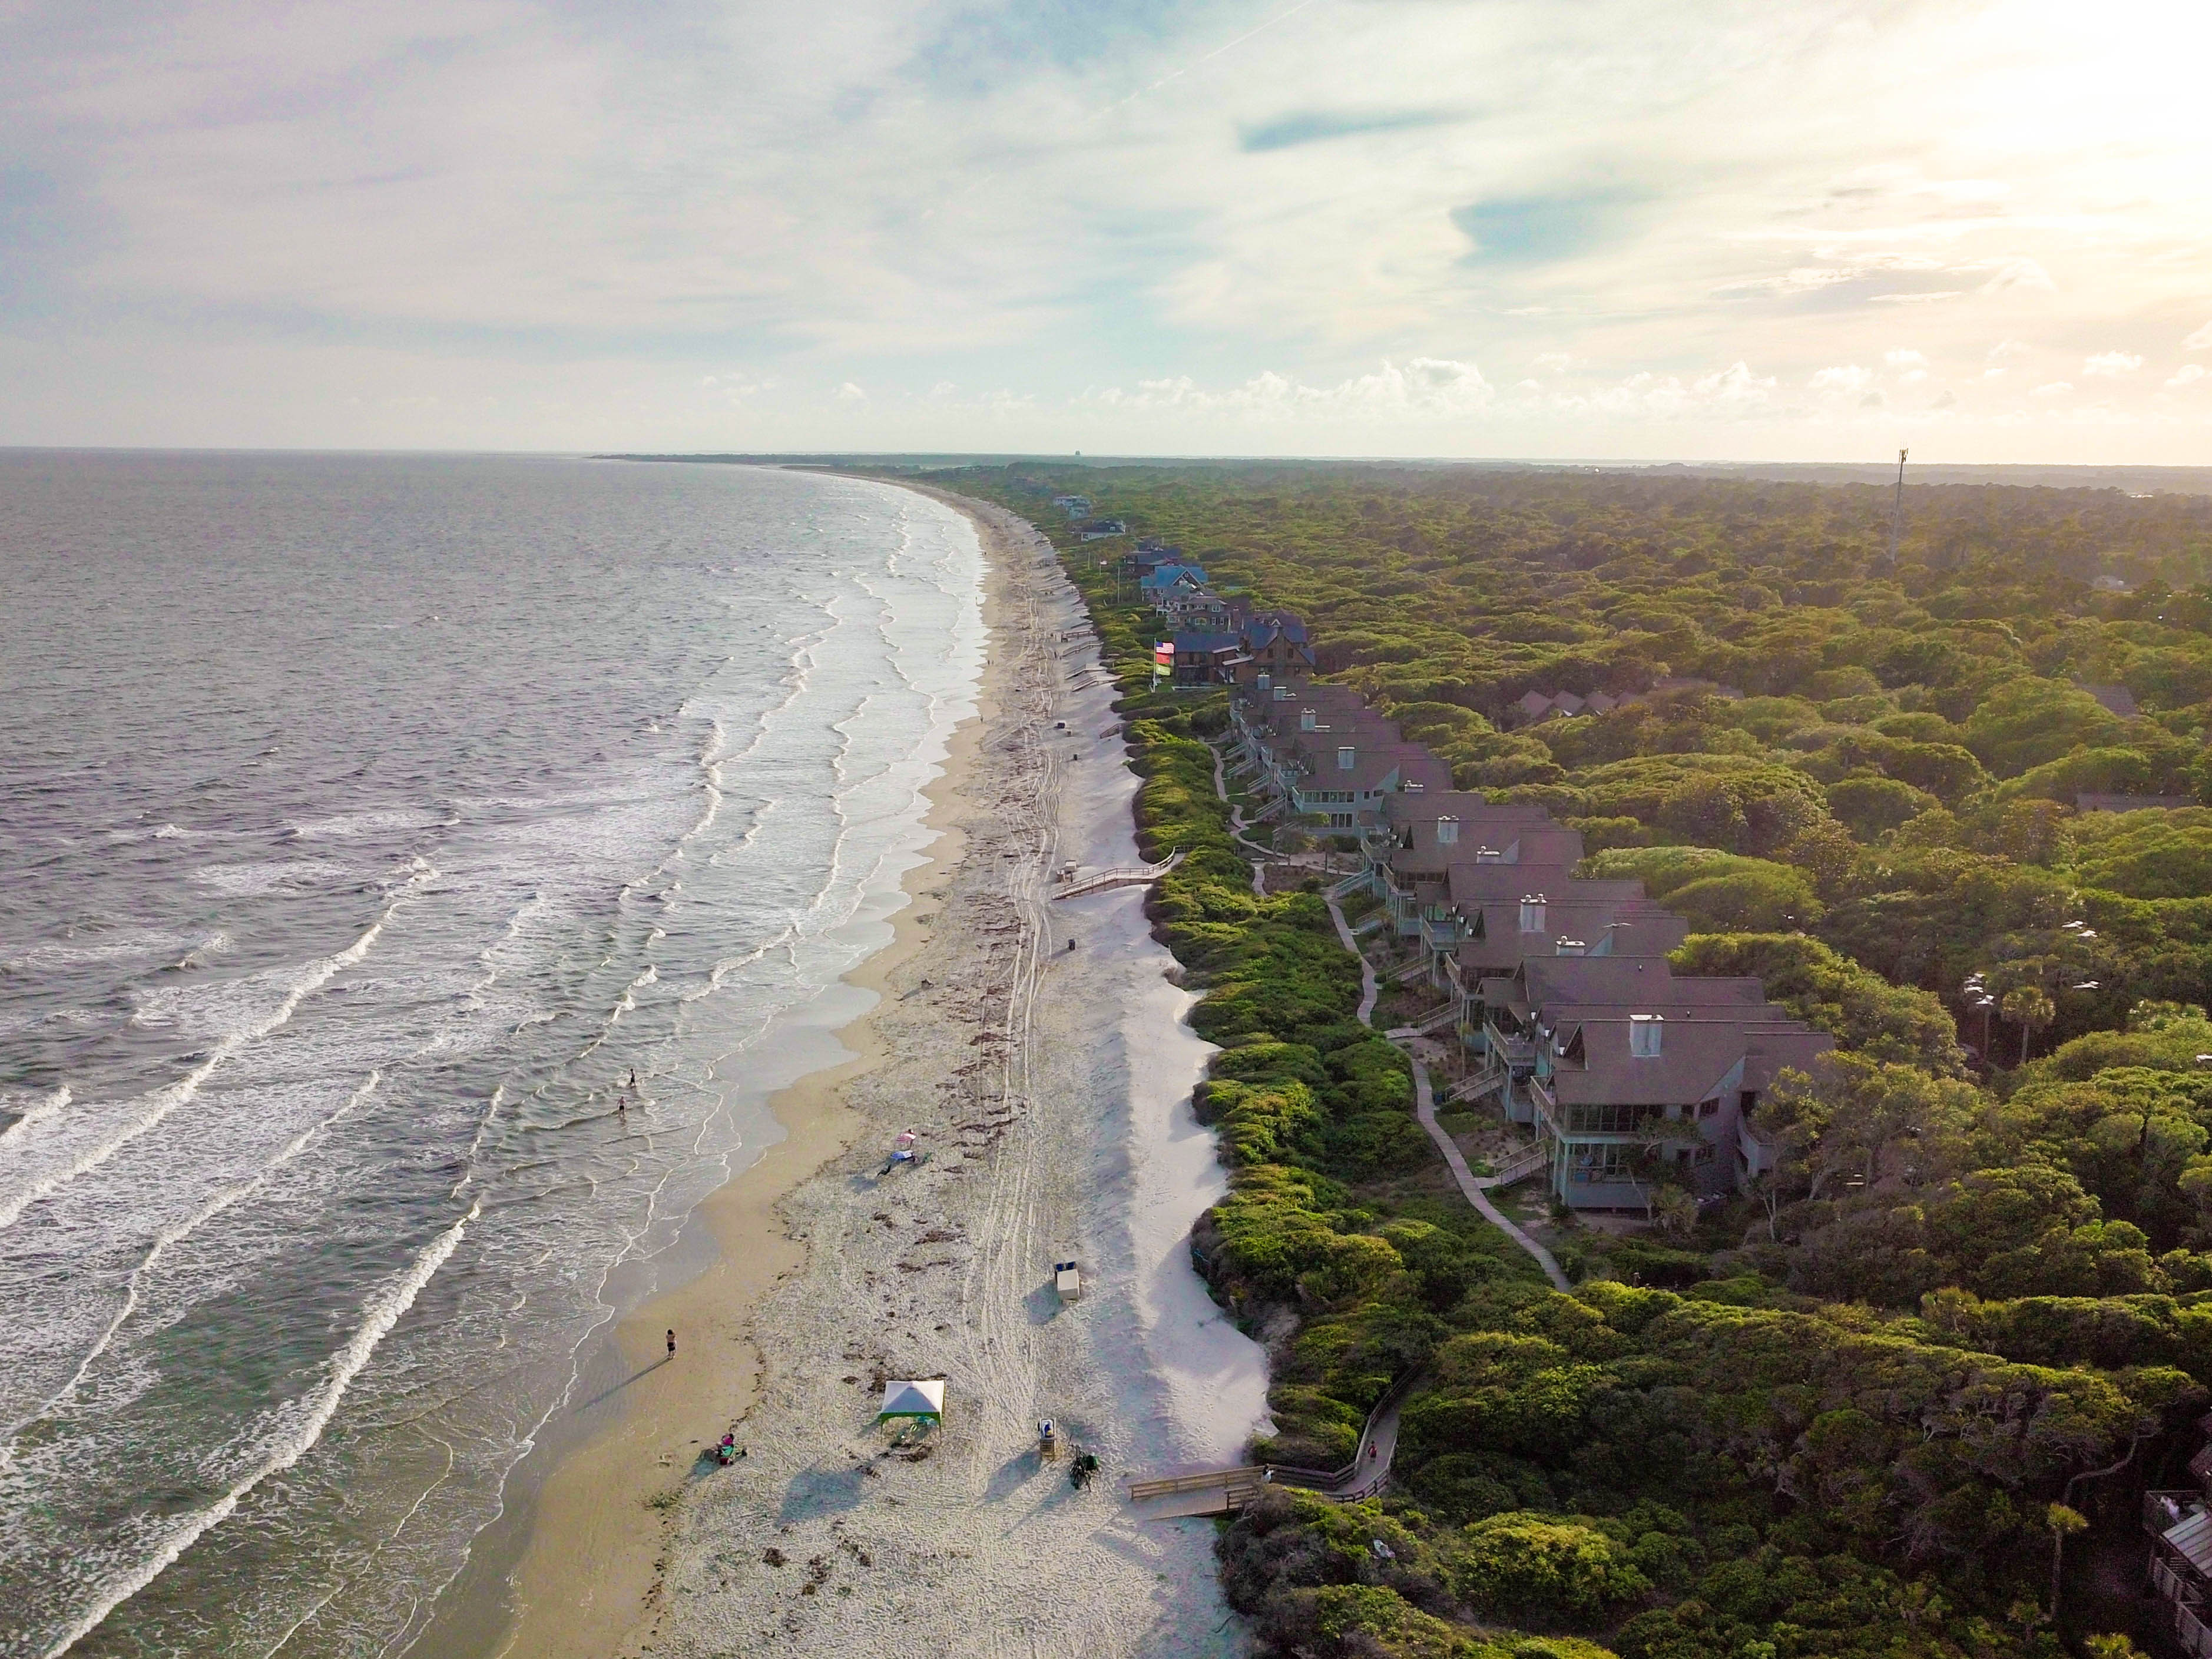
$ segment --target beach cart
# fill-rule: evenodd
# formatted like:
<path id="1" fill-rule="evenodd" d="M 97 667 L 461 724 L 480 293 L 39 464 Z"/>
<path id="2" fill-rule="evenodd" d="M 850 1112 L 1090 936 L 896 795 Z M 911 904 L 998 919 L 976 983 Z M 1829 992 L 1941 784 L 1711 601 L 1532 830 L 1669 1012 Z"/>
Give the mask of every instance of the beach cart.
<path id="1" fill-rule="evenodd" d="M 1077 1261 L 1071 1260 L 1054 1263 L 1055 1289 L 1063 1302 L 1073 1302 L 1080 1299 L 1082 1292 L 1081 1279 Z"/>

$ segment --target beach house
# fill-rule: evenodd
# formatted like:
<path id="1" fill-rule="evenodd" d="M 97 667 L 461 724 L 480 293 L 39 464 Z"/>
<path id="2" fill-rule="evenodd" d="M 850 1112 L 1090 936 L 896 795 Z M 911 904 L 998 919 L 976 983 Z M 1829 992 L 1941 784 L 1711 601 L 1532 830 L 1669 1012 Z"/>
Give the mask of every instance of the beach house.
<path id="1" fill-rule="evenodd" d="M 1233 683 L 1236 662 L 1241 656 L 1241 641 L 1237 634 L 1202 629 L 1180 629 L 1172 634 L 1172 680 L 1176 685 L 1200 686 Z"/>
<path id="2" fill-rule="evenodd" d="M 1201 567 L 1165 562 L 1150 568 L 1139 579 L 1139 600 L 1158 611 L 1178 592 L 1195 595 L 1207 592 L 1206 574 Z"/>
<path id="3" fill-rule="evenodd" d="M 1272 610 L 1249 612 L 1236 619 L 1250 665 L 1244 683 L 1256 683 L 1260 676 L 1267 676 L 1272 684 L 1309 678 L 1314 671 L 1315 653 L 1304 623 L 1291 611 Z"/>
<path id="4" fill-rule="evenodd" d="M 1746 1179 L 1746 1133 L 1760 1097 L 1785 1067 L 1808 1071 L 1834 1041 L 1768 1003 L 1757 979 L 1677 977 L 1662 957 L 1532 958 L 1514 973 L 1484 981 L 1480 994 L 1488 1052 L 1478 1092 L 1498 1091 L 1509 1119 L 1534 1125 L 1553 1196 L 1577 1209 L 1646 1206 L 1658 1185 L 1672 1181 L 1703 1199 L 1723 1195 Z"/>

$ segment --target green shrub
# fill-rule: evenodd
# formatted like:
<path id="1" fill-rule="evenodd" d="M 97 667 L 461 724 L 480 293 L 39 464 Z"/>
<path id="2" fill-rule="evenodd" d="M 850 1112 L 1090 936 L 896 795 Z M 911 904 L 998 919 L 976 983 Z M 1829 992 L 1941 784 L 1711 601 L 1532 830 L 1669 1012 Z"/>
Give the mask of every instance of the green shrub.
<path id="1" fill-rule="evenodd" d="M 1591 1620 L 1645 1595 L 1652 1587 L 1626 1547 L 1583 1517 L 1564 1519 L 1516 1510 L 1468 1523 L 1447 1557 L 1447 1578 L 1457 1596 L 1480 1610 L 1510 1617 Z"/>

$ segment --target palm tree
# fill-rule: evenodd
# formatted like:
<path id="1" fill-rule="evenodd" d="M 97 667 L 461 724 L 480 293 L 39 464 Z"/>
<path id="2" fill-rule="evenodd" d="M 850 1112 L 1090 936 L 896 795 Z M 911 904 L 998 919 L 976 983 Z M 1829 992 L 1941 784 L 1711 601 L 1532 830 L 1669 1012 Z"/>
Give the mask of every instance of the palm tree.
<path id="1" fill-rule="evenodd" d="M 2055 1017 L 2055 1004 L 2040 988 L 2031 985 L 2017 988 L 2007 993 L 2002 1000 L 2000 1010 L 2004 1018 L 2018 1023 L 2022 1029 L 2021 1065 L 2027 1064 L 2033 1032 L 2051 1024 Z"/>

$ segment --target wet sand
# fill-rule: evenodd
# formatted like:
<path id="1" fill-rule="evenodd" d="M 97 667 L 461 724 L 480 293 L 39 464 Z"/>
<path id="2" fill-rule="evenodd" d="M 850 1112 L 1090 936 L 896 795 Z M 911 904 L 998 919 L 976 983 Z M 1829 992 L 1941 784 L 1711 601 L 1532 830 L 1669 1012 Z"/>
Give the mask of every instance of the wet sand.
<path id="1" fill-rule="evenodd" d="M 910 873 L 894 942 L 850 978 L 884 1000 L 840 1034 L 854 1059 L 803 1080 L 772 1103 L 787 1137 L 702 1206 L 716 1257 L 699 1275 L 623 1321 L 615 1338 L 623 1359 L 537 1496 L 520 1563 L 496 1591 L 512 1615 L 485 1651 L 562 1658 L 655 1652 L 1199 1654 L 1242 1650 L 1242 1630 L 1220 1603 L 1205 1522 L 1138 1523 L 1120 1504 L 1115 1477 L 1134 1469 L 1234 1457 L 1264 1413 L 1264 1361 L 1212 1304 L 1188 1263 L 1188 1227 L 1222 1187 L 1209 1136 L 1191 1119 L 1187 1097 L 1209 1050 L 1180 1022 L 1188 1006 L 1130 887 L 1055 904 L 1048 891 L 1063 863 L 1101 868 L 1133 861 L 1131 775 L 1087 646 L 1074 593 L 1028 526 L 993 509 L 945 495 L 978 523 L 988 558 L 991 652 L 976 717 L 960 730 L 933 796 L 933 856 Z M 946 1422 L 924 1437 L 876 1430 L 872 1413 L 884 1376 L 945 1376 Z M 1080 1496 L 1036 1452 L 1038 1416 L 1102 1455 L 1107 1478 Z M 914 1127 L 928 1161 L 878 1176 L 892 1135 Z M 1053 1260 L 1083 1261 L 1085 1297 L 1064 1307 L 1049 1286 Z M 749 1455 L 727 1470 L 702 1458 L 727 1427 Z"/>

